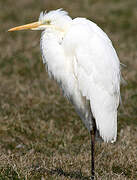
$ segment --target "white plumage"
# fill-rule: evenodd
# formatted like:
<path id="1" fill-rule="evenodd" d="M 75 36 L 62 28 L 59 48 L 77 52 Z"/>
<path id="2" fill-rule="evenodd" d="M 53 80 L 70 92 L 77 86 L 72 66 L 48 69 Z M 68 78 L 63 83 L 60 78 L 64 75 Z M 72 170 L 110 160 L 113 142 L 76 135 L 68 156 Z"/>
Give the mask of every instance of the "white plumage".
<path id="1" fill-rule="evenodd" d="M 107 35 L 94 23 L 84 18 L 76 18 L 72 20 L 72 18 L 68 16 L 67 12 L 60 9 L 59 10 L 41 13 L 38 22 L 33 23 L 17 27 L 11 29 L 8 31 L 23 30 L 21 29 L 43 30 L 41 38 L 41 50 L 44 63 L 48 71 L 49 75 L 55 79 L 58 83 L 62 89 L 65 96 L 71 101 L 82 120 L 89 131 L 91 135 L 91 159 L 92 167 L 91 172 L 92 174 L 91 179 L 94 179 L 94 153 L 95 135 L 98 136 L 98 135 L 106 142 L 110 141 L 112 142 L 116 141 L 117 133 L 117 109 L 119 104 L 120 94 L 120 65 L 119 60 L 111 42 Z"/>
<path id="2" fill-rule="evenodd" d="M 119 60 L 110 40 L 106 34 L 94 23 L 84 18 L 79 18 L 73 19 L 69 18 L 66 12 L 59 10 L 56 11 L 52 11 L 46 14 L 41 14 L 41 21 L 43 16 L 44 21 L 49 20 L 54 26 L 54 22 L 56 25 L 56 29 L 51 28 L 47 28 L 42 34 L 41 41 L 41 48 L 43 60 L 43 63 L 45 63 L 49 73 L 59 84 L 63 90 L 64 94 L 74 105 L 76 110 L 85 124 L 89 131 L 92 127 L 92 113 L 96 121 L 96 125 L 99 132 L 104 141 L 115 141 L 117 134 L 117 109 L 119 104 L 120 90 L 120 65 Z"/>

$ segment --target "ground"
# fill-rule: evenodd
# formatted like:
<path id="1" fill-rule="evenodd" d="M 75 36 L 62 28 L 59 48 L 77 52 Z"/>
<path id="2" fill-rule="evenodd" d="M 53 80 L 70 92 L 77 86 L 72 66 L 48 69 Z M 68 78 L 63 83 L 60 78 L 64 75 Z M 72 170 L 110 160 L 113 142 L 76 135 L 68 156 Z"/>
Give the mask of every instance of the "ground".
<path id="1" fill-rule="evenodd" d="M 137 121 L 137 50 L 137 4 L 136 0 L 60 0 L 42 0 L 38 1 L 32 0 L 15 1 L 7 0 L 1 0 L 0 5 L 0 98 L 0 180 L 7 180 L 68 180 L 70 179 L 89 180 L 90 172 L 90 139 L 89 134 L 71 105 L 63 96 L 56 83 L 49 78 L 42 62 L 39 45 L 41 32 L 26 31 L 10 33 L 6 31 L 12 27 L 35 21 L 37 20 L 40 12 L 46 9 L 48 10 L 60 8 L 67 10 L 72 17 L 86 17 L 95 22 L 108 34 L 114 45 L 121 62 L 126 65 L 122 67 L 122 73 L 126 82 L 121 87 L 122 104 L 119 109 L 118 118 L 118 138 L 116 144 L 97 143 L 95 155 L 96 180 L 135 180 L 137 176 Z"/>

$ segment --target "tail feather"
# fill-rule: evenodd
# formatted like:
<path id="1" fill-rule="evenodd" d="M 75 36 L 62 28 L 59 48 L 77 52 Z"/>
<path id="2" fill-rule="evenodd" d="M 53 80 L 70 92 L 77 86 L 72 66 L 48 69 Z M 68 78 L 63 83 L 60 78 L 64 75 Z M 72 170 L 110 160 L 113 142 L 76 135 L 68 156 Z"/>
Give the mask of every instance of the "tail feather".
<path id="1" fill-rule="evenodd" d="M 114 95 L 111 95 L 106 92 L 107 93 L 103 92 L 103 93 L 98 92 L 98 96 L 92 96 L 90 102 L 91 109 L 96 122 L 97 131 L 98 130 L 100 135 L 105 142 L 112 141 L 110 142 L 114 142 L 116 141 L 117 133 L 117 109 L 119 102 L 119 97 Z"/>

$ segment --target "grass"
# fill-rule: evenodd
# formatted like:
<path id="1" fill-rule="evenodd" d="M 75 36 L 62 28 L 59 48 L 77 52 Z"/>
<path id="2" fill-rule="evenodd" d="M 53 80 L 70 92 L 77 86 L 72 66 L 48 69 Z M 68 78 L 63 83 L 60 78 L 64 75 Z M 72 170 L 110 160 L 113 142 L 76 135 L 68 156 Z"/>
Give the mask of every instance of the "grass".
<path id="1" fill-rule="evenodd" d="M 73 0 L 46 1 L 42 0 L 38 2 L 32 0 L 16 1 L 16 7 L 14 2 L 9 0 L 0 1 L 0 16 L 1 20 L 0 37 L 0 47 L 1 51 L 0 56 L 0 122 L 0 179 L 3 180 L 56 180 L 64 179 L 62 180 L 74 179 L 89 180 L 90 172 L 90 139 L 87 131 L 71 105 L 62 95 L 58 87 L 55 82 L 49 79 L 41 60 L 39 44 L 40 38 L 40 32 L 22 31 L 24 32 L 7 33 L 8 29 L 14 26 L 34 21 L 38 18 L 40 11 L 45 10 L 56 9 L 61 7 L 70 12 L 71 17 L 83 16 L 91 19 L 104 29 L 112 40 L 122 63 L 128 66 L 122 69 L 123 76 L 127 83 L 126 86 L 122 86 L 121 91 L 123 106 L 119 107 L 118 124 L 118 141 L 114 144 L 96 143 L 96 179 L 101 180 L 135 180 L 137 176 L 137 133 L 136 135 L 137 127 L 137 85 L 136 81 L 137 77 L 137 41 L 136 25 L 137 13 L 136 0 L 87 0 L 71 1 Z"/>

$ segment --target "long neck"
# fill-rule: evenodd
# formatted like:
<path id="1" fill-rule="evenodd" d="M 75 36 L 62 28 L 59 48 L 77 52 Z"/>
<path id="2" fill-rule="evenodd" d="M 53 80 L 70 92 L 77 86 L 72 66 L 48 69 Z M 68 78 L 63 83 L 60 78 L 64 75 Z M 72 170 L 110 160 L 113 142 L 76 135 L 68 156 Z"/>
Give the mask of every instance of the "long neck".
<path id="1" fill-rule="evenodd" d="M 46 66 L 48 70 L 48 73 L 56 78 L 57 76 L 53 74 L 57 72 L 55 71 L 58 69 L 62 69 L 64 65 L 65 60 L 63 48 L 62 48 L 61 44 L 63 40 L 64 36 L 64 34 L 59 32 L 52 29 L 46 29 L 42 34 L 40 44 L 42 54 L 43 62 Z"/>

